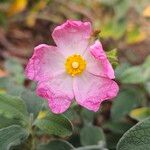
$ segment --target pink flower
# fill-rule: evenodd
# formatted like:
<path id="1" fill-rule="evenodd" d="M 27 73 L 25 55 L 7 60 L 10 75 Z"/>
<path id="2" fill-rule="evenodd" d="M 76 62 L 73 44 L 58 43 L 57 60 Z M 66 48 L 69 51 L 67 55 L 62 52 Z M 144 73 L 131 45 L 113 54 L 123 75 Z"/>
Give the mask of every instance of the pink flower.
<path id="1" fill-rule="evenodd" d="M 35 47 L 33 56 L 31 58 L 26 68 L 26 76 L 30 79 L 38 82 L 37 91 L 36 89 L 38 95 L 48 100 L 49 106 L 52 112 L 57 114 L 62 113 L 68 109 L 72 102 L 75 97 L 78 104 L 90 110 L 94 111 L 98 111 L 101 103 L 105 100 L 114 98 L 117 94 L 119 89 L 117 83 L 113 79 L 115 78 L 114 74 L 114 70 L 109 62 L 100 42 L 98 40 L 90 46 L 89 39 L 92 31 L 90 22 L 72 21 L 68 20 L 63 24 L 55 28 L 52 34 L 52 36 L 57 46 L 51 46 L 44 44 Z"/>

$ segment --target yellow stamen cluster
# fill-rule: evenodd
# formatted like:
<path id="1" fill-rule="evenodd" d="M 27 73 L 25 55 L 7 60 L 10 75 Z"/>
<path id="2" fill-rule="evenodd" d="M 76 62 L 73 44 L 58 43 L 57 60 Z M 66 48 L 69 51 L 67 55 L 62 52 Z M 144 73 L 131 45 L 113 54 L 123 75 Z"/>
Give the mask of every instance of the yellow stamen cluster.
<path id="1" fill-rule="evenodd" d="M 66 60 L 65 64 L 66 70 L 66 72 L 72 76 L 78 75 L 82 73 L 84 70 L 86 66 L 86 62 L 82 57 L 81 55 L 75 54 L 71 56 L 69 56 Z"/>

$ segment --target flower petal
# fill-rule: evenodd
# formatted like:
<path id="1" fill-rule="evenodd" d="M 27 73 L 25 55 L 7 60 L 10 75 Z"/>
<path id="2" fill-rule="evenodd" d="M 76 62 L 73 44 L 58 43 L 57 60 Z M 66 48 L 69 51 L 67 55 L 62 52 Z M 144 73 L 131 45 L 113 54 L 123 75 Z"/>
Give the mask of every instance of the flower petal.
<path id="1" fill-rule="evenodd" d="M 93 75 L 88 72 L 85 71 L 82 75 L 75 78 L 74 80 L 73 87 L 75 95 L 76 101 L 81 105 L 86 108 L 90 110 L 96 111 L 99 109 L 101 102 L 107 99 L 111 99 L 115 97 L 117 94 L 119 89 L 117 84 L 113 80 L 106 78 L 104 78 L 96 76 Z"/>
<path id="2" fill-rule="evenodd" d="M 72 77 L 64 73 L 60 75 L 59 75 L 54 78 L 50 79 L 50 81 L 46 81 L 39 83 L 38 87 L 37 88 L 37 94 L 42 97 L 46 99 L 48 99 L 49 106 L 52 112 L 57 114 L 62 113 L 67 110 L 71 103 L 74 97 L 73 90 L 73 82 Z"/>
<path id="3" fill-rule="evenodd" d="M 61 49 L 63 54 L 66 56 L 68 56 L 74 54 L 74 53 L 83 54 L 83 53 L 86 49 L 88 45 L 89 41 L 88 40 L 90 36 L 91 32 L 91 23 L 89 22 L 74 21 L 68 20 L 63 24 L 59 26 L 57 26 L 54 30 L 52 34 L 52 36 L 57 46 Z"/>
<path id="4" fill-rule="evenodd" d="M 113 79 L 115 78 L 114 74 L 114 70 L 113 70 L 112 66 L 108 60 L 106 55 L 102 47 L 101 43 L 97 40 L 93 45 L 89 47 L 89 50 L 85 52 L 84 58 L 86 59 L 87 63 L 87 71 L 95 75 L 96 75 L 104 77 L 109 77 L 107 78 Z"/>
<path id="5" fill-rule="evenodd" d="M 56 75 L 60 73 L 61 72 L 65 71 L 64 64 L 65 60 L 63 56 L 56 47 L 52 46 L 49 46 L 45 44 L 42 44 L 36 47 L 35 47 L 33 56 L 30 59 L 28 64 L 27 65 L 26 70 L 25 72 L 27 77 L 32 80 L 39 81 L 47 80 L 48 78 Z"/>

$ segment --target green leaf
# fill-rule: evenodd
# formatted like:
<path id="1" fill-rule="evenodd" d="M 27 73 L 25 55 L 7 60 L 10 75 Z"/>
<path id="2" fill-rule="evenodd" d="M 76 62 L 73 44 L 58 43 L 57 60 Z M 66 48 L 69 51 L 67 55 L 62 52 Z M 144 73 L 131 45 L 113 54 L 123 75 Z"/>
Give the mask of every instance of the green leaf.
<path id="1" fill-rule="evenodd" d="M 8 150 L 13 146 L 19 145 L 20 144 L 25 140 L 26 140 L 29 134 L 26 130 L 17 125 L 13 125 L 2 129 L 0 129 L 0 149 L 3 150 Z"/>
<path id="2" fill-rule="evenodd" d="M 22 66 L 18 60 L 13 58 L 10 58 L 6 60 L 5 65 L 5 69 L 10 73 L 10 77 L 15 83 L 19 84 L 23 84 L 25 78 L 24 73 L 23 67 Z"/>
<path id="3" fill-rule="evenodd" d="M 70 150 L 75 148 L 69 143 L 69 142 L 61 140 L 54 140 L 52 141 L 51 141 L 47 144 L 43 144 L 39 146 L 37 150 Z"/>
<path id="4" fill-rule="evenodd" d="M 126 22 L 123 20 L 117 20 L 119 21 L 114 20 L 112 21 L 110 21 L 104 24 L 101 29 L 100 36 L 100 37 L 105 38 L 111 38 L 117 40 L 121 38 L 124 34 L 126 30 Z"/>
<path id="5" fill-rule="evenodd" d="M 118 0 L 116 4 L 115 6 L 114 4 L 114 7 L 115 15 L 118 19 L 123 18 L 125 17 L 129 9 L 129 6 L 130 0 Z"/>
<path id="6" fill-rule="evenodd" d="M 117 121 L 120 119 L 124 116 L 128 114 L 132 109 L 140 105 L 140 101 L 143 99 L 143 95 L 142 95 L 141 91 L 136 88 L 131 88 L 127 87 L 129 88 L 125 88 L 121 90 L 117 97 L 114 101 L 112 106 L 111 113 L 112 119 Z"/>
<path id="7" fill-rule="evenodd" d="M 107 149 L 106 149 L 104 144 L 102 143 L 103 144 L 96 145 L 92 145 L 81 147 L 79 147 L 71 150 L 109 150 Z"/>
<path id="8" fill-rule="evenodd" d="M 86 109 L 82 109 L 82 110 L 81 114 L 85 124 L 92 124 L 92 123 L 94 119 L 94 112 L 90 111 Z"/>
<path id="9" fill-rule="evenodd" d="M 11 95 L 18 96 L 22 95 L 21 94 L 24 90 L 24 86 L 16 83 L 11 77 L 2 77 L 4 78 L 0 78 L 0 88 L 4 90 L 5 91 L 7 91 L 5 92 Z"/>
<path id="10" fill-rule="evenodd" d="M 38 116 L 34 123 L 37 127 L 44 131 L 48 134 L 56 135 L 59 136 L 63 137 L 70 136 L 72 133 L 73 127 L 70 121 L 63 115 L 56 115 L 46 111 L 41 111 Z"/>
<path id="11" fill-rule="evenodd" d="M 146 82 L 150 80 L 150 57 L 147 57 L 147 58 L 143 64 L 138 66 L 134 66 L 127 69 L 123 72 L 122 73 L 121 77 L 120 78 L 122 83 L 126 83 L 135 84 L 142 83 Z"/>
<path id="12" fill-rule="evenodd" d="M 81 119 L 79 115 L 75 109 L 71 107 L 72 108 L 68 109 L 65 113 L 64 111 L 64 115 L 72 122 L 76 122 L 74 123 L 79 122 L 80 122 L 80 118 Z"/>
<path id="13" fill-rule="evenodd" d="M 132 127 L 132 125 L 128 123 L 124 122 L 119 122 L 109 121 L 105 124 L 104 124 L 103 128 L 106 129 L 108 129 L 115 133 L 122 134 L 128 130 L 128 129 Z"/>
<path id="14" fill-rule="evenodd" d="M 147 73 L 145 78 L 145 76 L 144 69 L 140 66 L 134 66 L 136 67 L 131 67 L 126 70 L 126 71 L 122 73 L 121 80 L 122 83 L 128 83 L 132 84 L 143 83 L 147 80 Z"/>
<path id="15" fill-rule="evenodd" d="M 7 88 L 8 78 L 4 77 L 1 77 L 0 80 L 0 88 L 3 89 Z"/>
<path id="16" fill-rule="evenodd" d="M 116 146 L 119 140 L 122 136 L 122 134 L 114 133 L 108 133 L 110 134 L 106 134 L 106 138 L 107 148 L 110 150 L 116 150 Z"/>
<path id="17" fill-rule="evenodd" d="M 145 86 L 145 88 L 149 95 L 150 95 L 150 81 L 146 82 L 144 86 Z"/>
<path id="18" fill-rule="evenodd" d="M 121 64 L 119 64 L 115 70 L 115 75 L 116 79 L 120 81 L 121 79 L 122 73 L 131 66 L 129 65 L 131 64 L 125 63 Z"/>
<path id="19" fill-rule="evenodd" d="M 21 97 L 24 101 L 26 103 L 27 107 L 29 113 L 33 113 L 35 118 L 37 116 L 39 111 L 42 109 L 42 104 L 43 106 L 44 100 L 43 99 L 37 96 L 36 96 L 35 92 L 32 92 L 28 90 L 24 90 L 21 96 Z"/>
<path id="20" fill-rule="evenodd" d="M 113 5 L 119 0 L 100 0 L 100 4 L 101 3 L 105 5 L 111 6 L 112 8 L 112 4 Z"/>
<path id="21" fill-rule="evenodd" d="M 132 44 L 139 43 L 146 39 L 146 33 L 142 31 L 141 31 L 139 26 L 133 26 L 135 25 L 131 26 L 131 28 L 129 25 L 129 29 L 127 31 L 126 40 L 127 44 Z"/>
<path id="22" fill-rule="evenodd" d="M 3 128 L 13 125 L 13 124 L 17 125 L 21 125 L 21 121 L 20 120 L 16 118 L 13 118 L 9 119 L 11 118 L 7 118 L 5 117 L 0 115 L 0 129 Z"/>
<path id="23" fill-rule="evenodd" d="M 140 121 L 150 116 L 150 108 L 148 107 L 144 107 L 140 108 L 137 108 L 131 111 L 130 113 L 130 117 L 136 120 Z"/>
<path id="24" fill-rule="evenodd" d="M 119 141 L 117 146 L 117 150 L 148 150 L 150 147 L 150 141 L 149 143 L 150 139 L 150 118 L 148 118 L 140 122 L 134 126 L 129 130 L 125 133 Z"/>
<path id="25" fill-rule="evenodd" d="M 117 49 L 113 49 L 113 50 L 107 52 L 107 56 L 113 67 L 116 67 L 118 64 Z"/>
<path id="26" fill-rule="evenodd" d="M 6 90 L 8 94 L 15 96 L 19 96 L 19 98 L 21 94 L 24 90 L 24 86 L 23 85 L 19 85 L 17 84 L 9 78 L 7 82 L 8 82 Z"/>
<path id="27" fill-rule="evenodd" d="M 80 139 L 81 143 L 83 146 L 90 145 L 96 145 L 102 143 L 100 142 L 105 142 L 105 137 L 103 132 L 101 128 L 94 126 L 85 126 L 85 127 L 81 129 L 80 135 Z"/>
<path id="28" fill-rule="evenodd" d="M 1 0 L 0 3 L 5 3 L 9 1 L 10 0 Z"/>
<path id="29" fill-rule="evenodd" d="M 0 26 L 6 27 L 7 25 L 7 18 L 5 13 L 1 12 L 0 13 Z"/>
<path id="30" fill-rule="evenodd" d="M 27 123 L 28 121 L 28 113 L 26 107 L 26 106 L 22 100 L 18 97 L 16 97 L 8 95 L 4 95 L 0 94 L 0 114 L 6 117 L 7 118 L 11 119 L 14 118 L 19 119 Z"/>
<path id="31" fill-rule="evenodd" d="M 73 134 L 70 138 L 69 136 L 68 142 L 72 144 L 76 147 L 82 146 L 81 145 L 80 140 L 80 135 L 78 134 Z M 78 133 L 79 132 L 79 128 L 77 131 L 74 131 L 74 133 Z M 76 128 L 76 127 L 77 126 L 73 127 Z M 75 130 L 77 129 L 73 129 Z"/>
<path id="32" fill-rule="evenodd" d="M 148 68 L 149 68 L 150 64 L 150 56 L 148 56 L 143 64 L 143 67 Z"/>

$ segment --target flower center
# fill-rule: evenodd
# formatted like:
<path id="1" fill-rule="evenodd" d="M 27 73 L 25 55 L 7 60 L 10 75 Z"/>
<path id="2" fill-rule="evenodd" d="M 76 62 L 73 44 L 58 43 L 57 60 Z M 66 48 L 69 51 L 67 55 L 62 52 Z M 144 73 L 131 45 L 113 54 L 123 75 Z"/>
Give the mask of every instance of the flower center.
<path id="1" fill-rule="evenodd" d="M 79 67 L 79 63 L 75 61 L 73 62 L 72 63 L 72 68 L 77 69 Z"/>
<path id="2" fill-rule="evenodd" d="M 68 57 L 66 60 L 65 64 L 66 72 L 72 76 L 74 76 L 82 73 L 84 70 L 86 66 L 86 61 L 81 57 L 83 56 L 75 54 L 73 55 Z"/>

